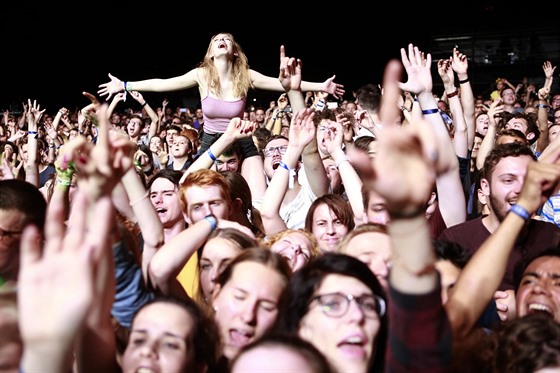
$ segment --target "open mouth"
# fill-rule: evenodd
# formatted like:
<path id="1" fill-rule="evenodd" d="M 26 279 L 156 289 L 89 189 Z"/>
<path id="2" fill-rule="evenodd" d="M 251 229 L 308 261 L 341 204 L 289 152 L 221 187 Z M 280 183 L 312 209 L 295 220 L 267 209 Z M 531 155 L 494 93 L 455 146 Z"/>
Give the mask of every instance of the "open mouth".
<path id="1" fill-rule="evenodd" d="M 535 303 L 533 303 L 528 305 L 528 314 L 542 314 L 550 317 L 554 317 L 552 311 L 548 306 L 541 304 Z"/>

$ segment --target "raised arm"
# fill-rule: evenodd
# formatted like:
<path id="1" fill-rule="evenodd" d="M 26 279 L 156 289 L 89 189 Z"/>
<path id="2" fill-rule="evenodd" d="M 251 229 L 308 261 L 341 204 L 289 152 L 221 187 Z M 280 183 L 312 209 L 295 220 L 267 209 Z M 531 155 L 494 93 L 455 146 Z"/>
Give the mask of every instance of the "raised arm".
<path id="1" fill-rule="evenodd" d="M 459 338 L 464 337 L 471 331 L 485 308 L 492 299 L 505 273 L 508 260 L 519 233 L 530 218 L 557 188 L 560 180 L 560 147 L 557 142 L 552 148 L 537 161 L 529 163 L 522 190 L 516 204 L 506 216 L 497 229 L 480 247 L 469 261 L 463 270 L 446 305 L 447 311 L 451 322 L 455 337 Z"/>
<path id="2" fill-rule="evenodd" d="M 468 61 L 467 56 L 462 53 L 456 48 L 453 49 L 452 63 L 452 67 L 458 78 L 460 90 L 460 98 L 464 119 L 466 124 L 467 138 L 467 146 L 470 151 L 473 148 L 476 129 L 475 116 L 475 102 L 473 90 L 468 75 Z"/>
<path id="3" fill-rule="evenodd" d="M 440 145 L 440 157 L 450 160 L 449 167 L 443 172 L 439 173 L 436 182 L 439 207 L 446 226 L 451 226 L 466 220 L 466 206 L 465 197 L 459 174 L 459 164 L 446 126 L 437 108 L 437 104 L 432 91 L 433 83 L 430 69 L 431 63 L 431 55 L 422 53 L 417 47 L 410 44 L 408 48 L 408 56 L 405 49 L 401 48 L 401 58 L 409 79 L 404 83 L 398 83 L 401 89 L 416 94 L 425 120 L 435 131 L 435 135 Z"/>
<path id="4" fill-rule="evenodd" d="M 504 111 L 504 108 L 502 99 L 498 99 L 493 101 L 488 110 L 489 122 L 488 130 L 481 143 L 476 160 L 476 169 L 481 170 L 484 164 L 484 161 L 486 157 L 490 152 L 494 146 L 496 135 L 498 131 L 499 122 L 499 118 L 496 118 L 496 116 Z"/>
<path id="5" fill-rule="evenodd" d="M 287 93 L 293 109 L 299 111 L 305 109 L 305 104 L 303 94 L 301 88 L 303 84 L 302 79 L 302 61 L 295 58 L 285 57 L 284 48 L 281 48 L 281 59 L 279 80 Z M 302 161 L 305 171 L 305 175 L 311 189 L 316 196 L 321 196 L 329 191 L 329 182 L 318 149 L 316 136 L 304 147 L 302 155 Z"/>
<path id="6" fill-rule="evenodd" d="M 342 147 L 344 135 L 344 130 L 341 122 L 344 117 L 344 114 L 338 114 L 336 123 L 333 127 L 328 129 L 329 133 L 324 137 L 327 144 L 327 151 L 338 169 L 349 202 L 353 212 L 355 221 L 361 223 L 363 219 L 364 209 L 362 194 L 361 192 L 363 183 L 357 172 L 349 161 L 349 159 Z"/>
<path id="7" fill-rule="evenodd" d="M 136 91 L 131 91 L 130 94 L 146 111 L 151 120 L 149 129 L 148 134 L 148 140 L 157 134 L 159 129 L 160 124 L 160 120 L 158 114 L 154 110 L 148 103 L 140 92 Z"/>
<path id="8" fill-rule="evenodd" d="M 391 238 L 393 263 L 389 277 L 390 286 L 389 331 L 386 371 L 428 372 L 446 371 L 446 362 L 451 360 L 451 336 L 449 324 L 441 302 L 439 277 L 434 265 L 436 259 L 432 245 L 431 234 L 424 214 L 425 204 L 433 189 L 436 176 L 451 166 L 449 160 L 440 156 L 442 145 L 430 124 L 424 121 L 415 122 L 410 126 L 401 127 L 391 125 L 382 127 L 377 156 L 373 160 L 357 150 L 349 149 L 352 163 L 357 167 L 366 187 L 374 190 L 384 198 L 391 215 L 391 221 L 388 227 Z M 397 85 L 402 69 L 398 61 L 394 60 L 387 65 L 383 83 L 384 91 L 382 101 L 381 116 L 383 123 L 392 123 L 398 115 L 397 97 L 399 93 Z M 416 351 L 409 341 L 411 336 L 430 335 L 430 342 L 423 344 L 422 352 Z"/>
<path id="9" fill-rule="evenodd" d="M 280 215 L 280 209 L 289 184 L 289 178 L 293 177 L 291 170 L 295 169 L 305 146 L 315 138 L 315 126 L 313 122 L 314 112 L 312 109 L 304 109 L 294 114 L 290 127 L 289 140 L 286 152 L 282 157 L 282 161 L 276 170 L 269 184 L 264 196 L 261 208 L 261 213 L 264 229 L 267 236 L 274 234 L 287 228 L 286 224 Z"/>
<path id="10" fill-rule="evenodd" d="M 99 85 L 98 95 L 107 96 L 106 99 L 109 100 L 113 94 L 120 92 L 136 91 L 149 92 L 159 92 L 176 91 L 193 87 L 200 85 L 199 74 L 199 68 L 195 68 L 180 76 L 164 79 L 158 78 L 136 81 L 123 81 L 111 74 L 108 74 L 110 81 Z"/>

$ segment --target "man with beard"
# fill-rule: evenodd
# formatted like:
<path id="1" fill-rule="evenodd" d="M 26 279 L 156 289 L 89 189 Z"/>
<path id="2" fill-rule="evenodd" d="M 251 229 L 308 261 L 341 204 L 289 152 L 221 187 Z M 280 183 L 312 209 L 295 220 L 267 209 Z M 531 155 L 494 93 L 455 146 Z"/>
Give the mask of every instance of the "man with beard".
<path id="1" fill-rule="evenodd" d="M 488 202 L 489 213 L 445 229 L 439 238 L 445 241 L 457 243 L 474 253 L 486 239 L 494 233 L 512 207 L 516 205 L 527 171 L 528 164 L 536 159 L 535 155 L 527 145 L 516 143 L 510 143 L 496 146 L 488 155 L 483 166 L 481 178 L 481 189 Z M 560 228 L 553 224 L 535 219 L 528 219 L 524 227 L 518 235 L 514 248 L 509 257 L 505 274 L 497 290 L 514 290 L 513 269 L 517 263 L 527 257 L 535 255 L 554 245 L 558 245 L 560 241 Z"/>

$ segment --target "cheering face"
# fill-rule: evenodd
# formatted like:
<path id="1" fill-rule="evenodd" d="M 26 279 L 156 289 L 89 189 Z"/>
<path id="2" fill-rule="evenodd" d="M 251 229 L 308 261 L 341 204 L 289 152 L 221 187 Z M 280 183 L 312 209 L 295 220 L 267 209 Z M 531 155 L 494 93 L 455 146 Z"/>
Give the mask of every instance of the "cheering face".
<path id="1" fill-rule="evenodd" d="M 560 322 L 560 257 L 552 256 L 543 256 L 533 261 L 525 270 L 518 290 L 516 296 L 516 305 L 519 318 L 533 313 L 542 313 L 553 318 L 556 322 Z"/>
<path id="2" fill-rule="evenodd" d="M 169 228 L 173 226 L 178 222 L 184 219 L 182 212 L 178 191 L 176 186 L 166 178 L 160 177 L 153 181 L 150 190 L 150 199 L 164 228 Z"/>

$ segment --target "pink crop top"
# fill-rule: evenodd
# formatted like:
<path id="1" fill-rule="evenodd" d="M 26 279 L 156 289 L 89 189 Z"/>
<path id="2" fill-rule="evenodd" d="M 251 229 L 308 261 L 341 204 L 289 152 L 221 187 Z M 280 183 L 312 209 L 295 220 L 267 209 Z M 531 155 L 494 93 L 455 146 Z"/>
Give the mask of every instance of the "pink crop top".
<path id="1" fill-rule="evenodd" d="M 232 118 L 237 117 L 242 118 L 245 107 L 246 99 L 245 97 L 235 101 L 223 101 L 208 95 L 203 99 L 201 101 L 201 107 L 203 112 L 204 122 L 204 132 L 210 134 L 221 133 L 225 132 L 229 123 Z"/>

